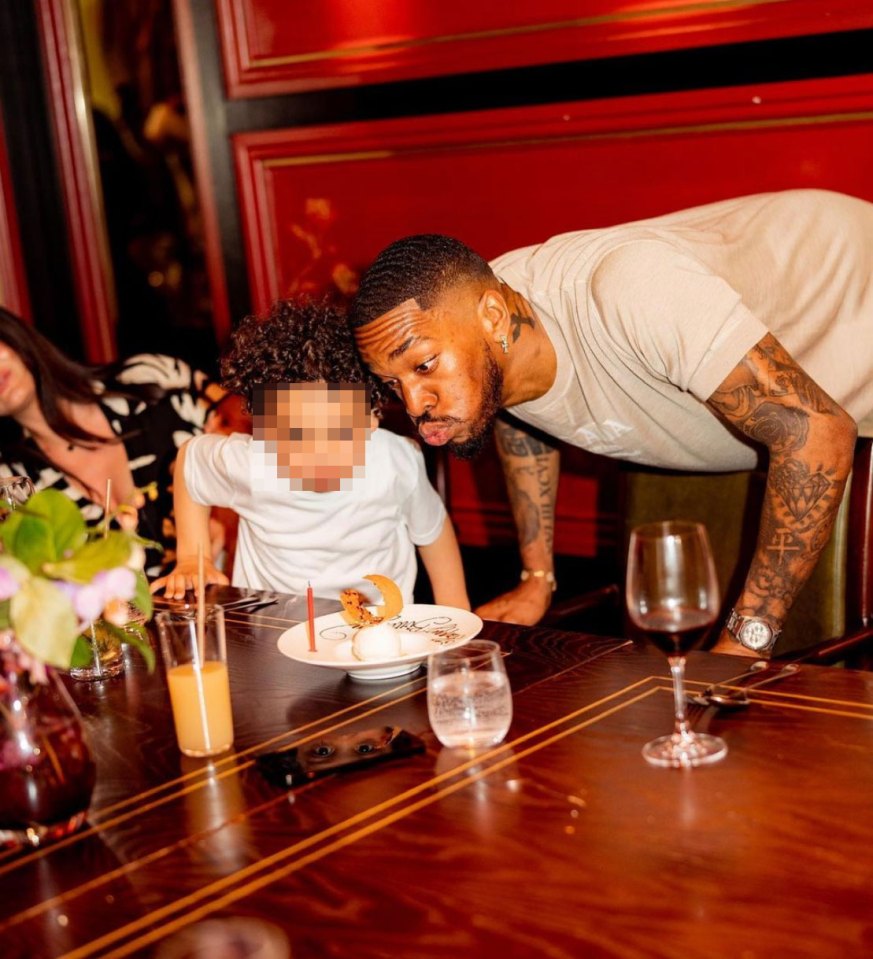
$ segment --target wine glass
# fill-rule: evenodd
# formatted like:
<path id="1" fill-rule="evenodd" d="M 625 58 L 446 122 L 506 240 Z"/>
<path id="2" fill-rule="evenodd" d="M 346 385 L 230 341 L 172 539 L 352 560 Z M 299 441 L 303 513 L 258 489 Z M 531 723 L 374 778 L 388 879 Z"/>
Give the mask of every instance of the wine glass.
<path id="1" fill-rule="evenodd" d="M 672 767 L 689 767 L 717 761 L 725 756 L 728 748 L 722 739 L 711 735 L 694 733 L 686 722 L 684 680 L 685 654 L 700 643 L 717 617 L 719 606 L 717 579 L 706 528 L 701 524 L 685 521 L 663 521 L 637 527 L 631 532 L 626 583 L 626 602 L 631 621 L 647 635 L 650 641 L 667 655 L 673 680 L 675 704 L 675 725 L 673 734 L 654 739 L 643 748 L 644 758 L 653 765 Z"/>
<path id="2" fill-rule="evenodd" d="M 29 478 L 25 476 L 12 476 L 8 477 L 0 477 L 0 519 L 4 519 L 9 513 L 25 503 L 34 493 L 34 488 Z"/>

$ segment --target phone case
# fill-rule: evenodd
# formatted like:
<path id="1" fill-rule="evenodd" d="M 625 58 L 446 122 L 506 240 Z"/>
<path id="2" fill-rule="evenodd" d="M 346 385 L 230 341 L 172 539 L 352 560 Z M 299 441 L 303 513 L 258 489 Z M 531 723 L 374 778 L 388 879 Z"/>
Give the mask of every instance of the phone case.
<path id="1" fill-rule="evenodd" d="M 293 788 L 316 778 L 337 772 L 346 772 L 369 767 L 377 763 L 423 752 L 425 748 L 424 742 L 418 737 L 398 727 L 385 726 L 351 733 L 332 735 L 313 740 L 303 746 L 257 755 L 255 761 L 258 769 L 270 783 L 281 788 Z"/>

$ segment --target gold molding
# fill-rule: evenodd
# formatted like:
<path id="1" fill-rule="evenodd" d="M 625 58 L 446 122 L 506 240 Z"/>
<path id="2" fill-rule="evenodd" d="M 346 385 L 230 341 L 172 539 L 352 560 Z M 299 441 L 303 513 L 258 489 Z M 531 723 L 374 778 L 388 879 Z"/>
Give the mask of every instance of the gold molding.
<path id="1" fill-rule="evenodd" d="M 144 811 L 153 809 L 209 785 L 211 781 L 245 770 L 255 764 L 253 759 L 237 761 L 290 738 L 289 743 L 302 744 L 379 712 L 383 709 L 419 695 L 426 689 L 423 685 L 404 695 L 360 712 L 360 707 L 369 705 L 389 694 L 422 681 L 422 676 L 417 679 L 392 686 L 376 696 L 343 708 L 318 719 L 272 737 L 238 752 L 233 752 L 212 762 L 212 770 L 201 768 L 89 813 L 88 821 L 93 824 L 49 845 L 39 848 L 23 859 L 15 855 L 15 851 L 0 859 L 0 877 L 45 856 L 135 817 Z M 132 806 L 136 807 L 111 818 L 105 818 L 109 813 Z M 143 805 L 143 798 L 155 796 L 167 790 L 166 794 Z M 322 725 L 348 713 L 353 714 L 332 725 Z M 232 766 L 215 775 L 215 769 L 223 766 Z M 303 732 L 307 734 L 296 740 L 292 738 Z M 0 930 L 10 923 L 0 924 Z"/>
<path id="2" fill-rule="evenodd" d="M 128 955 L 205 916 L 226 907 L 327 856 L 385 828 L 489 776 L 623 710 L 663 692 L 672 695 L 672 688 L 664 685 L 663 676 L 649 675 L 507 742 L 498 745 L 372 807 L 356 813 L 265 857 L 110 931 L 66 953 L 61 959 L 83 959 L 99 951 L 104 959 Z M 198 837 L 187 837 L 179 843 L 154 852 L 34 906 L 0 926 L 6 928 L 100 886 L 104 882 L 155 860 Z M 779 696 L 779 702 L 767 703 L 765 697 L 755 697 L 759 703 L 873 721 L 873 716 L 784 702 L 793 698 L 848 707 L 873 708 L 868 704 L 783 693 L 769 695 Z M 245 819 L 275 804 L 271 801 L 245 811 Z M 107 952 L 101 951 L 127 937 L 128 941 Z"/>
<path id="3" fill-rule="evenodd" d="M 271 158 L 253 162 L 265 169 L 299 166 L 319 165 L 377 159 L 387 159 L 418 154 L 432 155 L 459 151 L 486 150 L 540 145 L 547 146 L 565 143 L 639 139 L 660 136 L 675 136 L 773 128 L 786 128 L 810 125 L 823 126 L 841 123 L 861 123 L 873 120 L 873 110 L 854 112 L 701 123 L 636 129 L 524 138 L 502 139 L 475 142 L 467 141 L 455 144 L 435 144 L 431 146 L 398 147 L 391 150 L 339 152 Z"/>
<path id="4" fill-rule="evenodd" d="M 605 14 L 551 22 L 433 36 L 362 45 L 340 49 L 332 49 L 270 57 L 251 57 L 244 69 L 259 69 L 329 60 L 335 60 L 437 46 L 453 43 L 498 39 L 513 36 L 527 36 L 563 30 L 579 30 L 610 23 L 651 21 L 666 17 L 763 7 L 792 2 L 792 0 L 759 0 L 751 3 L 740 0 L 710 0 L 693 4 L 667 5 L 658 8 Z"/>

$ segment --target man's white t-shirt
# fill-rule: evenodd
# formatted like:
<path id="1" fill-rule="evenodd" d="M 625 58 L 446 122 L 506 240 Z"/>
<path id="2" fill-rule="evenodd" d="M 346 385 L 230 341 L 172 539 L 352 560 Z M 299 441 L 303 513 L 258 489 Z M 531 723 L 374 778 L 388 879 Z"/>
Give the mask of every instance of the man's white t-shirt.
<path id="1" fill-rule="evenodd" d="M 840 194 L 813 190 L 797 190 L 739 198 L 621 226 L 559 235 L 542 244 L 507 253 L 490 263 L 498 277 L 530 301 L 558 354 L 556 382 L 543 397 L 510 409 L 519 419 L 569 443 L 596 452 L 659 467 L 714 471 L 755 467 L 759 453 L 750 441 L 728 429 L 704 403 L 755 343 L 771 332 L 806 372 L 859 422 L 873 413 L 873 204 Z"/>
<path id="2" fill-rule="evenodd" d="M 187 443 L 183 474 L 191 499 L 202 505 L 230 507 L 239 515 L 238 539 L 232 581 L 237 586 L 302 593 L 310 581 L 316 595 L 336 599 L 342 589 L 357 588 L 372 594 L 372 587 L 361 579 L 368 574 L 386 575 L 398 584 L 406 602 L 412 601 L 416 570 L 415 546 L 429 545 L 439 536 L 446 518 L 445 506 L 427 478 L 422 452 L 414 442 L 383 429 L 375 429 L 367 442 L 365 469 L 341 491 L 320 493 L 290 489 L 290 481 L 278 479 L 264 444 L 247 435 L 203 435 Z"/>

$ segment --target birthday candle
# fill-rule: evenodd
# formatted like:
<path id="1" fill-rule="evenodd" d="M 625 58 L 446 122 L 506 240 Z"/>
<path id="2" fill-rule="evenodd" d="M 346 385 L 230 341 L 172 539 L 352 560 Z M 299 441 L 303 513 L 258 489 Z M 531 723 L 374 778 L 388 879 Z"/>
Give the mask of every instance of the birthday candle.
<path id="1" fill-rule="evenodd" d="M 309 652 L 316 652 L 314 624 L 314 598 L 311 583 L 307 583 L 307 603 L 308 625 Z"/>

